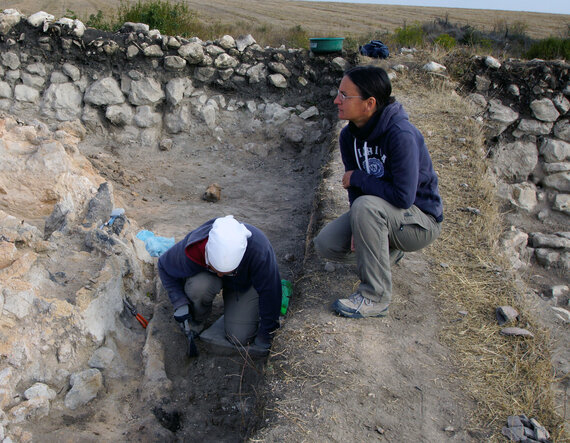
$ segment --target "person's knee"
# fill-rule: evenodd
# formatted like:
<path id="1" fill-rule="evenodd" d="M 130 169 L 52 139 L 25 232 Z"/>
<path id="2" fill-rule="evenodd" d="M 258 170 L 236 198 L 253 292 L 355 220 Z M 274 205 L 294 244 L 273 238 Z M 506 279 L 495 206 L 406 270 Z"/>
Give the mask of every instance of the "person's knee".
<path id="1" fill-rule="evenodd" d="M 327 249 L 322 239 L 318 234 L 313 240 L 313 242 L 315 249 L 316 253 L 321 257 L 326 256 L 326 251 Z"/>
<path id="2" fill-rule="evenodd" d="M 188 298 L 197 302 L 201 302 L 205 301 L 207 303 L 212 300 L 215 296 L 222 288 L 222 280 L 215 275 L 207 272 L 202 272 L 186 280 L 184 289 Z"/>
<path id="3" fill-rule="evenodd" d="M 369 195 L 365 195 L 357 198 L 353 203 L 350 210 L 351 222 L 355 220 L 364 220 L 370 217 L 377 218 L 383 218 L 383 206 L 384 200 L 378 197 Z"/>

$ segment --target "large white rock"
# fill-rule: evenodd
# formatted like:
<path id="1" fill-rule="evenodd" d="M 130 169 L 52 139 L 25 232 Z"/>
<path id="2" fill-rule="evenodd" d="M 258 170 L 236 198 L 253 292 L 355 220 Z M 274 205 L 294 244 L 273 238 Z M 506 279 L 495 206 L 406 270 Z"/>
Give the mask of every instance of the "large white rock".
<path id="1" fill-rule="evenodd" d="M 103 386 L 103 378 L 101 372 L 97 369 L 92 368 L 84 371 L 72 374 L 70 380 L 71 390 L 66 395 L 64 403 L 67 408 L 74 410 L 81 406 L 86 404 L 97 396 L 98 393 Z"/>
<path id="2" fill-rule="evenodd" d="M 169 81 L 165 87 L 166 99 L 169 104 L 173 106 L 176 106 L 181 103 L 184 97 L 185 92 L 188 86 L 191 82 L 189 78 L 183 77 L 179 77 Z"/>
<path id="3" fill-rule="evenodd" d="M 262 81 L 267 77 L 267 69 L 264 63 L 259 63 L 247 69 L 246 74 L 248 78 L 250 84 L 260 83 Z"/>
<path id="4" fill-rule="evenodd" d="M 217 44 L 224 49 L 227 50 L 231 49 L 236 47 L 236 42 L 232 36 L 228 35 L 224 35 L 216 41 Z"/>
<path id="5" fill-rule="evenodd" d="M 561 192 L 568 193 L 570 192 L 570 172 L 564 171 L 566 172 L 562 172 L 548 175 L 543 178 L 542 183 L 545 186 L 556 190 Z"/>
<path id="6" fill-rule="evenodd" d="M 555 124 L 553 131 L 555 136 L 560 139 L 565 141 L 570 142 L 570 121 L 566 119 L 562 119 Z"/>
<path id="7" fill-rule="evenodd" d="M 39 99 L 39 91 L 32 87 L 21 84 L 15 86 L 14 95 L 15 100 L 21 102 L 32 103 L 36 103 Z"/>
<path id="8" fill-rule="evenodd" d="M 106 77 L 93 83 L 86 89 L 84 97 L 85 102 L 97 106 L 102 106 L 115 105 L 124 103 L 125 98 L 116 80 L 111 77 Z"/>
<path id="9" fill-rule="evenodd" d="M 494 69 L 498 69 L 501 67 L 501 63 L 498 60 L 491 56 L 487 56 L 485 59 L 485 65 L 489 67 Z"/>
<path id="10" fill-rule="evenodd" d="M 529 141 L 514 141 L 516 142 L 500 144 L 497 148 L 493 158 L 494 169 L 495 173 L 510 182 L 515 183 L 526 181 L 537 165 L 538 163 L 538 150 L 535 144 Z"/>
<path id="11" fill-rule="evenodd" d="M 269 75 L 269 80 L 270 84 L 278 88 L 282 89 L 287 87 L 287 81 L 285 77 L 281 74 L 277 73 L 278 74 L 273 74 Z"/>
<path id="12" fill-rule="evenodd" d="M 427 72 L 438 73 L 444 72 L 446 71 L 446 67 L 445 66 L 433 61 L 430 62 L 424 65 L 422 69 Z"/>
<path id="13" fill-rule="evenodd" d="M 133 117 L 133 110 L 131 106 L 126 103 L 118 105 L 114 105 L 108 106 L 105 113 L 105 117 L 113 124 L 120 127 L 131 124 Z"/>
<path id="14" fill-rule="evenodd" d="M 3 52 L 1 57 L 2 63 L 5 66 L 13 70 L 18 69 L 20 66 L 20 57 L 15 52 L 11 52 L 9 51 L 7 52 Z"/>
<path id="15" fill-rule="evenodd" d="M 44 398 L 48 400 L 53 400 L 56 396 L 56 392 L 47 385 L 43 383 L 37 382 L 29 388 L 24 391 L 24 397 L 29 400 L 36 398 Z"/>
<path id="16" fill-rule="evenodd" d="M 63 83 L 61 84 L 51 84 L 45 92 L 43 96 L 40 108 L 43 114 L 55 118 L 60 121 L 65 121 L 74 120 L 81 116 L 82 111 L 83 95 L 79 89 L 72 83 Z"/>
<path id="17" fill-rule="evenodd" d="M 248 35 L 241 36 L 236 39 L 236 47 L 238 51 L 243 52 L 247 47 L 252 45 L 256 43 L 256 42 L 252 35 L 250 34 L 246 34 Z"/>
<path id="18" fill-rule="evenodd" d="M 568 214 L 566 215 L 570 215 L 570 194 L 557 194 L 553 205 L 553 209 Z"/>
<path id="19" fill-rule="evenodd" d="M 491 132 L 491 135 L 495 136 L 499 135 L 510 125 L 518 119 L 519 115 L 517 112 L 507 106 L 503 105 L 498 99 L 491 99 L 488 103 L 488 114 L 489 120 L 487 124 Z"/>
<path id="20" fill-rule="evenodd" d="M 198 64 L 204 60 L 204 53 L 203 46 L 199 43 L 194 42 L 181 46 L 178 50 L 178 54 L 189 62 L 193 64 Z"/>
<path id="21" fill-rule="evenodd" d="M 9 33 L 11 29 L 21 21 L 24 16 L 20 12 L 15 9 L 5 9 L 0 15 L 0 34 L 5 34 Z"/>
<path id="22" fill-rule="evenodd" d="M 33 14 L 29 16 L 27 21 L 31 26 L 35 27 L 39 27 L 44 25 L 44 23 L 49 22 L 53 22 L 55 18 L 54 16 L 48 13 L 43 11 L 39 11 L 39 12 Z"/>
<path id="23" fill-rule="evenodd" d="M 544 98 L 539 100 L 535 100 L 530 103 L 530 107 L 533 113 L 538 120 L 549 122 L 553 122 L 557 120 L 560 115 L 556 108 L 554 104 L 551 99 Z"/>
<path id="24" fill-rule="evenodd" d="M 543 157 L 545 161 L 550 163 L 570 160 L 570 143 L 560 140 L 549 138 L 545 138 L 540 145 L 539 152 Z"/>
<path id="25" fill-rule="evenodd" d="M 153 78 L 146 77 L 139 80 L 133 81 L 130 87 L 129 102 L 134 105 L 153 105 L 158 103 L 165 98 L 165 94 L 160 83 Z"/>
<path id="26" fill-rule="evenodd" d="M 11 99 L 13 95 L 12 87 L 11 87 L 9 83 L 2 81 L 0 81 L 0 99 L 3 98 Z"/>
<path id="27" fill-rule="evenodd" d="M 215 58 L 214 62 L 214 66 L 219 69 L 234 68 L 239 65 L 239 61 L 235 58 L 226 53 L 221 53 Z"/>

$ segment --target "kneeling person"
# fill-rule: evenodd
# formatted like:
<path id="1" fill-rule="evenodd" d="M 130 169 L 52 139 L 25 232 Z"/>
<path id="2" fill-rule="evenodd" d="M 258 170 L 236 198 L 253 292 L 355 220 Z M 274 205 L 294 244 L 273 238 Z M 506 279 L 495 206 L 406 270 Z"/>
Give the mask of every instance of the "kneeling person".
<path id="1" fill-rule="evenodd" d="M 275 254 L 269 241 L 263 232 L 252 225 L 240 223 L 229 215 L 210 220 L 191 232 L 182 240 L 169 249 L 159 258 L 158 267 L 160 278 L 174 308 L 174 317 L 188 333 L 188 328 L 197 336 L 204 328 L 205 321 L 211 312 L 214 297 L 223 289 L 225 337 L 234 345 L 243 346 L 250 344 L 250 350 L 267 354 L 271 345 L 272 332 L 279 327 L 279 316 L 281 305 L 281 281 Z"/>

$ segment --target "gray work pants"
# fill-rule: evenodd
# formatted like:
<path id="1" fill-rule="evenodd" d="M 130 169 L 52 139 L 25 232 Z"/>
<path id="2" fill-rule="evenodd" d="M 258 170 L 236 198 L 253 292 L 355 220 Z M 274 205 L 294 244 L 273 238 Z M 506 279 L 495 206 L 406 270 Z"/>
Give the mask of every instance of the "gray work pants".
<path id="1" fill-rule="evenodd" d="M 223 288 L 224 311 L 224 321 L 226 337 L 235 344 L 247 344 L 256 336 L 259 323 L 259 296 L 253 286 L 244 292 L 231 291 L 223 287 L 223 280 L 214 273 L 206 271 L 195 275 L 187 279 L 185 285 L 185 293 L 191 303 L 191 310 L 194 321 L 204 323 L 211 312 L 214 298 Z"/>
<path id="2" fill-rule="evenodd" d="M 431 243 L 440 235 L 441 223 L 437 223 L 433 217 L 424 213 L 414 205 L 408 209 L 401 209 L 376 196 L 366 195 L 356 199 L 348 212 L 326 225 L 314 239 L 314 244 L 317 252 L 321 257 L 334 261 L 345 263 L 356 263 L 358 275 L 361 281 L 357 291 L 363 296 L 386 306 L 390 303 L 392 292 L 391 265 L 401 251 L 418 251 Z M 354 253 L 351 249 L 351 237 L 354 237 Z"/>

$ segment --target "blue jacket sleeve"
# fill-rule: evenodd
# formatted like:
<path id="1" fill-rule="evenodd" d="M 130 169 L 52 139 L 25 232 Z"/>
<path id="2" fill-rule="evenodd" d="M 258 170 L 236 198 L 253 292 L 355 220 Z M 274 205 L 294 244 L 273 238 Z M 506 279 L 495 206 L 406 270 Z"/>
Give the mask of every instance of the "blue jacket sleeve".
<path id="1" fill-rule="evenodd" d="M 252 283 L 259 296 L 259 310 L 260 322 L 258 335 L 267 340 L 271 340 L 271 333 L 279 327 L 279 317 L 281 305 L 282 292 L 280 276 L 275 255 L 271 247 L 268 247 L 252 264 L 251 273 L 252 279 Z"/>
<path id="2" fill-rule="evenodd" d="M 158 271 L 163 286 L 167 292 L 174 309 L 189 303 L 184 290 L 186 278 L 195 274 L 191 260 L 187 258 L 185 252 L 186 238 L 173 246 L 161 255 L 158 261 Z"/>
<path id="3" fill-rule="evenodd" d="M 388 152 L 388 160 L 390 164 L 391 177 L 386 177 L 377 178 L 364 171 L 356 169 L 351 176 L 350 185 L 361 190 L 362 194 L 378 196 L 399 208 L 406 209 L 412 206 L 415 201 L 419 175 L 420 150 L 415 137 L 411 132 L 402 131 L 387 140 Z"/>
<path id="4" fill-rule="evenodd" d="M 341 156 L 345 170 L 345 172 L 350 171 L 354 171 L 359 170 L 356 160 L 352 151 L 353 147 L 352 143 L 354 139 L 351 136 L 347 126 L 341 131 L 339 139 L 339 143 Z M 347 189 L 349 201 L 350 205 L 352 205 L 353 201 L 359 196 L 363 193 L 358 189 L 352 186 Z"/>

